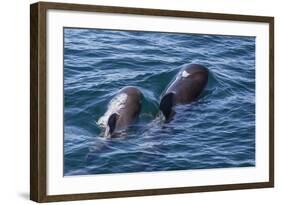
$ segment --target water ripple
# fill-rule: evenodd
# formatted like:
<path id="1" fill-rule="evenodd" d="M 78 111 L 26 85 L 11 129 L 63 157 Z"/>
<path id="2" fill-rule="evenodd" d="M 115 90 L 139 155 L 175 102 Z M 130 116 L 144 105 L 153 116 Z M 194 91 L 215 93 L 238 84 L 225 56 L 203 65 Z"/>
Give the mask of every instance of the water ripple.
<path id="1" fill-rule="evenodd" d="M 239 167 L 255 166 L 255 37 L 249 37 L 147 32 L 134 32 L 87 29 L 64 29 L 64 175 L 104 174 L 109 173 L 159 171 L 197 169 Z M 174 120 L 168 124 L 164 124 L 159 117 L 158 103 L 161 95 L 169 83 L 185 63 L 200 63 L 209 68 L 210 74 L 207 87 L 198 100 L 188 105 L 178 106 L 175 110 L 177 114 Z M 106 105 L 117 92 L 121 88 L 130 85 L 137 86 L 143 93 L 141 117 L 136 124 L 130 127 L 123 137 L 114 139 L 105 139 L 100 136 L 101 131 L 96 122 L 106 110 Z"/>

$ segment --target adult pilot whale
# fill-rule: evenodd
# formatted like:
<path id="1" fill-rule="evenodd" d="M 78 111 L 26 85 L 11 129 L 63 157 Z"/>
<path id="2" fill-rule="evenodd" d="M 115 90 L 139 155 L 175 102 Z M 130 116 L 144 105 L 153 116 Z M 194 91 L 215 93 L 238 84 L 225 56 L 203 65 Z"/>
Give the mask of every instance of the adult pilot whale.
<path id="1" fill-rule="evenodd" d="M 114 97 L 110 102 L 104 115 L 98 120 L 98 124 L 105 129 L 104 136 L 107 137 L 115 137 L 123 131 L 127 129 L 131 124 L 135 122 L 139 115 L 141 110 L 141 101 L 142 95 L 141 91 L 137 88 L 132 86 L 128 86 L 121 89 Z"/>
<path id="2" fill-rule="evenodd" d="M 160 102 L 160 109 L 165 118 L 165 121 L 168 122 L 171 120 L 175 113 L 173 109 L 174 106 L 182 104 L 187 104 L 192 102 L 197 99 L 202 92 L 206 85 L 208 81 L 208 69 L 202 65 L 198 64 L 189 64 L 184 66 L 179 72 L 176 77 L 166 90 L 163 95 Z"/>

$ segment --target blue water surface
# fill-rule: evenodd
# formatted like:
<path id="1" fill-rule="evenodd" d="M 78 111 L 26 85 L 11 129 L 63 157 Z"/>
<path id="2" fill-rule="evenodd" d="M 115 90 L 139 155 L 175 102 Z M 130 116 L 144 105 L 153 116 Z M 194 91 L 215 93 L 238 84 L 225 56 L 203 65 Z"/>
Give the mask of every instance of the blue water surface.
<path id="1" fill-rule="evenodd" d="M 255 166 L 255 37 L 193 34 L 129 31 L 120 31 L 93 29 L 64 28 L 64 176 L 115 173 L 202 169 Z M 161 94 L 183 65 L 196 62 L 209 68 L 210 74 L 207 87 L 198 100 L 188 105 L 183 105 L 176 107 L 176 116 L 172 122 L 165 124 L 160 120 L 158 106 Z M 120 138 L 108 139 L 102 137 L 100 128 L 96 123 L 106 110 L 107 105 L 115 94 L 123 87 L 128 85 L 138 87 L 143 92 L 142 109 L 138 122 L 129 128 L 125 136 Z"/>

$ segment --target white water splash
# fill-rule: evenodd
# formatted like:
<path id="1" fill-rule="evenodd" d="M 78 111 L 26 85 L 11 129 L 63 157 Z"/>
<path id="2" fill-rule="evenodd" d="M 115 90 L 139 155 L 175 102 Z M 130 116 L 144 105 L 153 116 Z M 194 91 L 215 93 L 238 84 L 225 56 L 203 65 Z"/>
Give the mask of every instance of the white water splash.
<path id="1" fill-rule="evenodd" d="M 111 114 L 116 113 L 118 114 L 120 109 L 124 108 L 126 101 L 128 97 L 127 94 L 123 93 L 121 93 L 113 98 L 110 102 L 108 106 L 107 110 L 104 115 L 100 117 L 97 123 L 100 127 L 102 127 L 106 128 L 107 126 L 108 118 L 109 118 Z"/>

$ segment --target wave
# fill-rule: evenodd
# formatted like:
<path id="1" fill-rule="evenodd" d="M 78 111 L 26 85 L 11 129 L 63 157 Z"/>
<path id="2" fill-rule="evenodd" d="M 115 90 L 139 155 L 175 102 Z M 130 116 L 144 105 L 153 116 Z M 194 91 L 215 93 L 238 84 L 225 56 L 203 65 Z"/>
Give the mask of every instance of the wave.
<path id="1" fill-rule="evenodd" d="M 65 29 L 64 68 L 64 175 L 99 174 L 144 171 L 160 171 L 255 166 L 255 39 L 251 37 L 147 32 L 134 32 L 87 29 Z M 202 64 L 209 69 L 209 78 L 206 88 L 197 101 L 185 106 L 177 106 L 175 110 L 177 114 L 175 119 L 167 124 L 163 122 L 159 113 L 159 102 L 162 94 L 181 68 L 186 63 L 197 63 Z M 125 86 L 136 86 L 143 92 L 142 108 L 138 122 L 130 127 L 121 138 L 111 139 L 102 138 L 102 129 L 97 123 L 106 112 L 111 101 L 119 90 Z"/>

